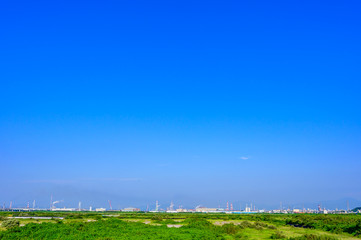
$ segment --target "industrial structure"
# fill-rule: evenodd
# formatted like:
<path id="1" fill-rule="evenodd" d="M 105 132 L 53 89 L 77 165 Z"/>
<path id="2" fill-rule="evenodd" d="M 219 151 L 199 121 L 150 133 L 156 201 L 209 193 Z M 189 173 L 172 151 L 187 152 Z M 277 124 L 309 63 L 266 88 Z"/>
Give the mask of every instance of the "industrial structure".
<path id="1" fill-rule="evenodd" d="M 239 209 L 235 209 L 232 202 L 226 201 L 225 208 L 217 207 L 219 208 L 211 207 L 206 207 L 201 205 L 197 206 L 193 209 L 188 209 L 181 206 L 175 209 L 173 201 L 171 201 L 169 206 L 165 209 L 161 209 L 158 199 L 155 202 L 154 208 L 147 206 L 144 212 L 155 212 L 178 213 L 183 213 L 187 212 L 194 213 L 215 213 L 238 214 L 268 213 L 297 214 L 307 213 L 330 214 L 344 214 L 361 213 L 361 209 L 357 209 L 354 211 L 350 210 L 348 200 L 345 209 L 327 209 L 319 204 L 316 209 L 304 208 L 291 208 L 290 206 L 286 209 L 281 201 L 280 208 L 271 210 L 257 209 L 254 203 L 246 204 L 243 210 L 239 204 Z M 114 209 L 110 200 L 107 201 L 109 208 L 101 207 L 97 207 L 94 211 L 92 206 L 87 209 L 83 209 L 81 200 L 78 203 L 78 208 L 71 208 L 63 206 L 59 208 L 57 205 L 65 201 L 61 200 L 54 200 L 52 194 L 50 197 L 50 205 L 48 209 L 41 208 L 37 207 L 36 200 L 32 200 L 32 207 L 30 207 L 30 201 L 25 202 L 21 207 L 15 205 L 13 201 L 10 201 L 8 207 L 7 207 L 4 201 L 2 208 L 0 206 L 0 211 L 71 211 L 93 211 L 99 212 L 112 211 L 135 212 L 139 212 L 143 209 L 135 207 L 129 207 Z"/>

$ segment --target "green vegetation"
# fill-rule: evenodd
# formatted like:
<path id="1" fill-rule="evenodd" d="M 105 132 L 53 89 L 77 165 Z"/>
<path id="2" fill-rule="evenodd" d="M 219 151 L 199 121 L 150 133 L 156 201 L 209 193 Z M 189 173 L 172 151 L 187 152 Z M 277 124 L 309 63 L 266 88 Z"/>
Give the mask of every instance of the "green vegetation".
<path id="1" fill-rule="evenodd" d="M 0 240 L 5 239 L 266 239 L 313 240 L 356 239 L 361 239 L 361 215 L 327 215 L 305 214 L 238 214 L 198 214 L 134 213 L 114 212 L 110 213 L 76 212 L 67 213 L 57 212 L 0 212 Z M 51 217 L 53 219 L 32 219 L 36 216 Z M 31 217 L 26 219 L 18 219 L 10 218 L 15 216 Z M 64 217 L 60 219 L 54 217 Z"/>
<path id="2" fill-rule="evenodd" d="M 304 235 L 300 237 L 290 238 L 290 240 L 337 240 L 338 238 L 327 236 L 322 236 L 322 235 L 320 236 L 312 234 L 308 234 Z"/>
<path id="3" fill-rule="evenodd" d="M 359 216 L 345 215 L 296 215 L 286 220 L 286 223 L 293 226 L 300 227 L 316 229 L 321 229 L 325 231 L 329 231 L 335 233 L 342 233 L 342 232 L 351 234 L 355 236 L 361 236 L 361 219 Z"/>
<path id="4" fill-rule="evenodd" d="M 2 221 L 2 227 L 9 229 L 17 227 L 21 224 L 20 223 L 18 220 L 14 219 L 10 219 Z"/>

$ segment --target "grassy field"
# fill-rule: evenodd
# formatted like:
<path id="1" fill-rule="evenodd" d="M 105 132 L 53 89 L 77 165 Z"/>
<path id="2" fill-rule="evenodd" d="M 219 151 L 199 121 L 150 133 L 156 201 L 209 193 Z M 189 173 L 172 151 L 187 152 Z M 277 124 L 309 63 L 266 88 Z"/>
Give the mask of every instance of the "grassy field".
<path id="1" fill-rule="evenodd" d="M 59 212 L 0 212 L 0 239 L 300 239 L 326 240 L 341 239 L 361 239 L 361 215 L 315 215 L 293 214 L 282 215 L 270 214 L 202 214 L 128 213 L 114 212 L 110 214 L 106 213 L 80 212 L 65 213 Z M 53 219 L 18 219 L 14 217 L 54 217 Z M 60 220 L 55 217 L 64 217 Z"/>

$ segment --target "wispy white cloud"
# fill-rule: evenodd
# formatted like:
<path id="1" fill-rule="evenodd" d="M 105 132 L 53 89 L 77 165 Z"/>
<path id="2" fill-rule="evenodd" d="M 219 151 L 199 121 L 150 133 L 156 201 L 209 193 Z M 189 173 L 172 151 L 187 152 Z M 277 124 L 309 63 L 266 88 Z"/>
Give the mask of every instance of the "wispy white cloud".
<path id="1" fill-rule="evenodd" d="M 243 156 L 239 158 L 242 160 L 247 160 L 251 157 L 247 157 Z"/>
<path id="2" fill-rule="evenodd" d="M 84 178 L 79 180 L 88 181 L 120 181 L 125 182 L 136 181 L 140 181 L 143 179 L 141 178 Z"/>

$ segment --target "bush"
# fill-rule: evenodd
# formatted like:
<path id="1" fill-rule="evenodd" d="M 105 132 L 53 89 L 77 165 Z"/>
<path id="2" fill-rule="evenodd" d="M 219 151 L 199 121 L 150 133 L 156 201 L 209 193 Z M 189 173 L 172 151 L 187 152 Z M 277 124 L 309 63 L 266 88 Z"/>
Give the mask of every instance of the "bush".
<path id="1" fill-rule="evenodd" d="M 276 233 L 272 234 L 270 238 L 271 239 L 283 239 L 287 237 L 283 234 L 284 233 L 280 231 L 276 231 Z"/>
<path id="2" fill-rule="evenodd" d="M 93 218 L 96 220 L 102 220 L 103 217 L 101 215 L 97 215 Z"/>
<path id="3" fill-rule="evenodd" d="M 61 224 L 63 224 L 63 221 L 60 219 L 54 219 L 56 223 Z"/>
<path id="4" fill-rule="evenodd" d="M 156 221 L 162 221 L 163 220 L 162 216 L 158 215 L 153 215 L 155 216 L 152 216 L 151 220 Z"/>
<path id="5" fill-rule="evenodd" d="M 253 224 L 251 222 L 247 221 L 243 221 L 238 225 L 242 228 L 252 228 L 253 226 Z"/>
<path id="6" fill-rule="evenodd" d="M 232 235 L 236 233 L 241 229 L 233 224 L 225 224 L 222 226 L 222 230 L 226 233 L 228 234 L 232 234 Z"/>
<path id="7" fill-rule="evenodd" d="M 259 226 L 260 227 L 267 227 L 268 225 L 267 224 L 263 222 L 258 221 L 254 223 L 255 227 Z"/>
<path id="8" fill-rule="evenodd" d="M 187 223 L 189 223 L 185 226 L 189 228 L 206 229 L 212 229 L 216 227 L 211 223 L 208 221 L 204 219 L 190 218 L 183 222 Z"/>
<path id="9" fill-rule="evenodd" d="M 277 230 L 277 227 L 273 225 L 268 225 L 267 228 L 275 230 L 276 228 Z"/>
<path id="10" fill-rule="evenodd" d="M 300 237 L 290 238 L 288 239 L 292 240 L 337 240 L 339 239 L 331 236 L 319 235 L 310 234 L 306 234 Z"/>
<path id="11" fill-rule="evenodd" d="M 162 224 L 179 224 L 179 222 L 177 222 L 172 219 L 166 219 L 160 222 Z"/>
<path id="12" fill-rule="evenodd" d="M 234 235 L 235 240 L 236 239 L 247 240 L 250 238 L 248 236 L 240 232 Z"/>
<path id="13" fill-rule="evenodd" d="M 259 225 L 254 225 L 254 228 L 257 230 L 263 230 L 263 227 Z"/>
<path id="14" fill-rule="evenodd" d="M 2 226 L 8 229 L 15 228 L 13 227 L 18 227 L 20 224 L 19 220 L 13 219 L 9 219 L 7 220 L 6 220 L 2 222 Z"/>
<path id="15" fill-rule="evenodd" d="M 75 214 L 69 214 L 67 217 L 66 215 L 66 219 L 81 219 L 84 217 L 82 215 L 74 213 Z"/>

